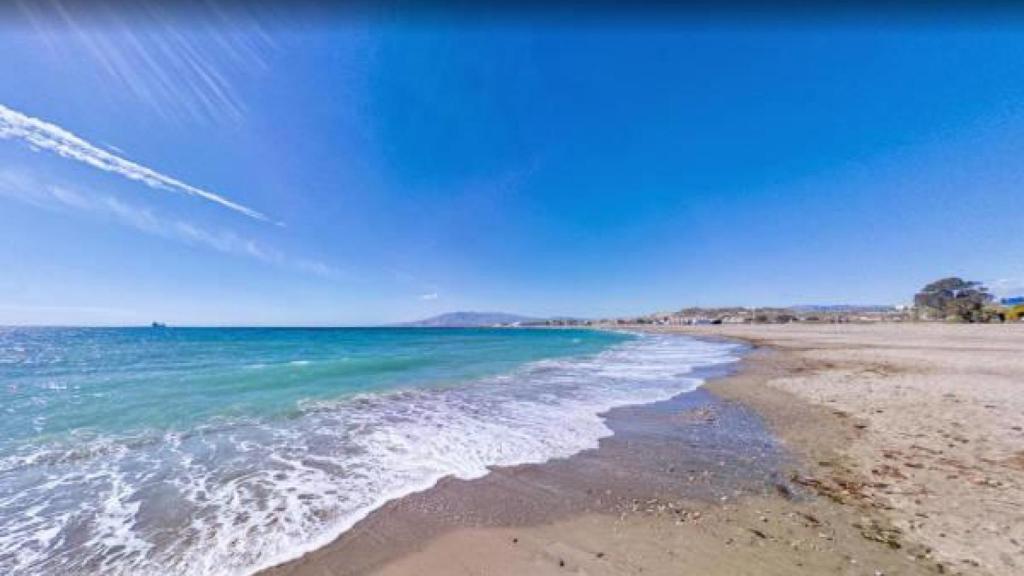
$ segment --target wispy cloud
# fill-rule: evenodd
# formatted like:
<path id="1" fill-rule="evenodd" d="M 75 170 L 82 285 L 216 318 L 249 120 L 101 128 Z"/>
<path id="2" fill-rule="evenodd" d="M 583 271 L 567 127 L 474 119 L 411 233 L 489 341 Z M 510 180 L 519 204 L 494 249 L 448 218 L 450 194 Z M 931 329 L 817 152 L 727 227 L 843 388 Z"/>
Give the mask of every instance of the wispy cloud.
<path id="1" fill-rule="evenodd" d="M 60 126 L 24 114 L 6 107 L 0 104 L 0 139 L 13 139 L 22 141 L 35 149 L 47 150 L 63 157 L 81 162 L 107 172 L 117 174 L 155 189 L 180 192 L 201 198 L 258 220 L 270 221 L 264 214 L 217 194 L 188 184 L 177 179 L 131 161 L 90 143 Z"/>
<path id="2" fill-rule="evenodd" d="M 988 284 L 991 291 L 994 295 L 1001 298 L 1024 295 L 1024 279 L 1020 278 L 1002 278 L 991 282 Z"/>
<path id="3" fill-rule="evenodd" d="M 127 203 L 116 197 L 108 195 L 86 194 L 63 185 L 44 184 L 21 172 L 0 170 L 0 196 L 45 209 L 68 210 L 87 213 L 140 231 L 155 236 L 190 245 L 208 248 L 223 253 L 246 257 L 267 263 L 286 267 L 323 277 L 341 277 L 341 272 L 333 266 L 311 259 L 290 257 L 278 250 L 237 234 L 232 231 L 210 229 L 188 221 L 164 217 L 149 208 Z"/>
<path id="4" fill-rule="evenodd" d="M 25 38 L 37 55 L 65 65 L 90 69 L 109 89 L 147 106 L 164 120 L 180 122 L 240 122 L 246 114 L 245 98 L 235 85 L 237 79 L 254 77 L 267 71 L 277 45 L 261 24 L 260 11 L 245 5 L 208 0 L 194 4 L 188 11 L 188 26 L 183 27 L 174 8 L 159 0 L 137 0 L 125 7 L 123 2 L 98 0 L 86 3 L 51 0 L 47 2 L 16 2 L 17 9 L 4 13 L 8 20 L 22 24 L 22 29 L 34 32 Z"/>
<path id="5" fill-rule="evenodd" d="M 427 293 L 419 295 L 419 300 L 430 301 L 436 300 L 439 298 L 439 294 L 436 292 L 430 292 L 432 293 Z"/>
<path id="6" fill-rule="evenodd" d="M 319 261 L 304 259 L 299 259 L 294 261 L 294 265 L 298 269 L 311 274 L 327 278 L 334 277 L 341 275 L 338 269 Z"/>

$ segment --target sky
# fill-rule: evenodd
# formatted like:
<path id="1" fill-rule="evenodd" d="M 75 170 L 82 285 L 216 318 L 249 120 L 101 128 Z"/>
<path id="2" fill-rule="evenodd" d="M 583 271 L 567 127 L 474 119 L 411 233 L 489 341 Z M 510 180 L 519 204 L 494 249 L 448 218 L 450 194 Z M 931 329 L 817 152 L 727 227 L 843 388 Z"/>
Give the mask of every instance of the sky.
<path id="1" fill-rule="evenodd" d="M 0 324 L 131 325 L 160 321 L 176 325 L 367 325 L 408 320 L 454 310 L 504 311 L 539 316 L 605 317 L 676 309 L 692 305 L 901 304 L 930 281 L 950 274 L 983 281 L 1005 296 L 1024 290 L 1024 28 L 1011 22 L 910 19 L 858 21 L 712 20 L 681 16 L 669 22 L 609 18 L 586 21 L 503 18 L 291 18 L 263 12 L 120 13 L 114 9 L 90 15 L 23 12 L 0 28 Z"/>

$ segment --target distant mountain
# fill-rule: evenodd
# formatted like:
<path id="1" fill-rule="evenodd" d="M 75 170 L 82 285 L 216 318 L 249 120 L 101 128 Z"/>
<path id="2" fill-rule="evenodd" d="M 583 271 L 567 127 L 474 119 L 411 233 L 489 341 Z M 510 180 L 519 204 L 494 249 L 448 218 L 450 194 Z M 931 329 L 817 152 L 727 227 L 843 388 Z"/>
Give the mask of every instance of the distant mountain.
<path id="1" fill-rule="evenodd" d="M 399 324 L 400 326 L 413 327 L 481 327 L 533 322 L 539 321 L 540 319 L 512 314 L 492 312 L 481 312 L 462 311 L 443 314 L 417 321 Z"/>
<path id="2" fill-rule="evenodd" d="M 827 305 L 800 305 L 790 306 L 789 309 L 800 313 L 815 312 L 838 313 L 845 312 L 882 312 L 892 310 L 895 306 L 887 305 L 861 305 L 839 304 L 831 304 Z"/>

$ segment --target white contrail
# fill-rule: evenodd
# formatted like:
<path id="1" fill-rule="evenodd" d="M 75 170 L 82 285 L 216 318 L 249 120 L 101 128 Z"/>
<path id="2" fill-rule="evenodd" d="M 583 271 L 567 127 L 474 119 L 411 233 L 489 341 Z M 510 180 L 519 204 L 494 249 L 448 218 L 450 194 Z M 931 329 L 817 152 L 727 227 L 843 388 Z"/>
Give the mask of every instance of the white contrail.
<path id="1" fill-rule="evenodd" d="M 56 125 L 15 111 L 0 104 L 0 139 L 19 139 L 36 148 L 48 150 L 63 157 L 79 161 L 105 171 L 121 175 L 129 179 L 141 182 L 153 188 L 171 191 L 177 191 L 202 198 L 261 221 L 270 221 L 264 214 L 219 195 L 196 187 L 116 155 L 95 145 Z"/>

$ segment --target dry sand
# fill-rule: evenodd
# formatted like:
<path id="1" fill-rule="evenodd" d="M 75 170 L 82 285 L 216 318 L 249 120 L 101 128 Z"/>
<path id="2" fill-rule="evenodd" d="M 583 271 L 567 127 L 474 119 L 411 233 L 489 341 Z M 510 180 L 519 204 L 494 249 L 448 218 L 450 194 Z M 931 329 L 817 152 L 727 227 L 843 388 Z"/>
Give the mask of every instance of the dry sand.
<path id="1" fill-rule="evenodd" d="M 933 557 L 967 573 L 1024 574 L 1024 325 L 889 324 L 824 326 L 724 327 L 718 333 L 767 344 L 804 365 L 765 383 L 769 389 L 786 391 L 818 406 L 828 406 L 840 423 L 846 422 L 857 431 L 851 443 L 837 448 L 841 458 L 838 477 L 856 478 L 865 484 L 860 490 L 860 504 L 875 507 L 893 522 L 903 540 L 931 548 Z M 784 437 L 793 436 L 797 447 L 813 450 L 816 444 L 799 422 L 780 425 Z M 818 472 L 830 489 L 830 473 Z"/>
<path id="2" fill-rule="evenodd" d="M 541 465 L 499 469 L 479 481 L 444 481 L 436 488 L 398 500 L 370 516 L 331 545 L 268 573 L 309 575 L 374 574 L 394 575 L 661 574 L 1024 574 L 1024 326 L 886 325 L 721 326 L 677 329 L 686 333 L 744 339 L 757 345 L 736 375 L 712 380 L 703 391 L 657 405 L 612 411 L 608 422 L 617 433 L 591 452 Z"/>

